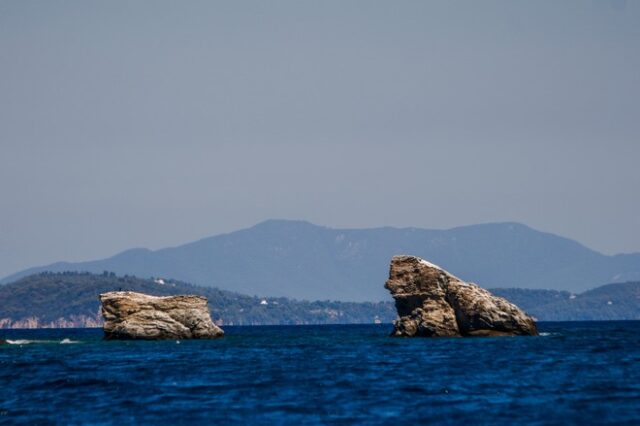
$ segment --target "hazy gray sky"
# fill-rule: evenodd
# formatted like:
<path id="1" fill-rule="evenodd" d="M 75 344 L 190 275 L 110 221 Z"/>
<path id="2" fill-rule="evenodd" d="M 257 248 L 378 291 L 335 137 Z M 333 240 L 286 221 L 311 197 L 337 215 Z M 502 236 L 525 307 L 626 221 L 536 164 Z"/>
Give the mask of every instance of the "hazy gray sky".
<path id="1" fill-rule="evenodd" d="M 0 276 L 36 264 L 103 257 L 130 247 L 158 248 L 244 227 L 268 218 L 295 218 L 335 227 L 411 226 L 439 228 L 493 221 L 515 221 L 573 238 L 606 253 L 640 250 L 640 1 L 277 1 L 182 2 L 2 1 L 0 8 Z"/>

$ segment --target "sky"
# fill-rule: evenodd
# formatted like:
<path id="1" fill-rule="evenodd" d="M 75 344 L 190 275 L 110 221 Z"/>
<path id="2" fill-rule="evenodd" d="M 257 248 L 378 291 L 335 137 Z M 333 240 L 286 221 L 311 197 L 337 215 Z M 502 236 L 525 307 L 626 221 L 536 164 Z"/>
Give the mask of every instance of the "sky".
<path id="1" fill-rule="evenodd" d="M 0 277 L 27 267 L 63 260 L 76 261 L 106 257 L 131 247 L 161 248 L 243 228 L 270 218 L 300 219 L 332 227 L 405 226 L 443 228 L 487 222 L 515 221 L 577 240 L 605 254 L 640 251 L 640 1 L 473 1 L 135 1 L 5 1 L 0 2 Z"/>

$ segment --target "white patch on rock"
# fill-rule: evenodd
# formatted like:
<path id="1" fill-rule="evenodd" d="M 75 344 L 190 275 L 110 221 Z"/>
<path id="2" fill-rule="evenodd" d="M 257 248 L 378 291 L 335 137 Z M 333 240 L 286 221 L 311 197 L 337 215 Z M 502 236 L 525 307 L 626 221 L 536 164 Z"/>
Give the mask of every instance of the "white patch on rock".
<path id="1" fill-rule="evenodd" d="M 440 267 L 423 259 L 419 258 L 420 263 L 424 264 L 424 265 L 429 267 L 438 269 L 442 270 L 443 268 Z"/>

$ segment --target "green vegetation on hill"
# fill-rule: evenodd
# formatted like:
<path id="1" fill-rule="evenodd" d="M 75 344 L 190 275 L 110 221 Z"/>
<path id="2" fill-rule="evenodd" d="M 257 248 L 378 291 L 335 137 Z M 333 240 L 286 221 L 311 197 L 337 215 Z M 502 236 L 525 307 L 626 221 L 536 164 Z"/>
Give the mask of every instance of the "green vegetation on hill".
<path id="1" fill-rule="evenodd" d="M 100 293 L 119 290 L 133 291 L 156 295 L 195 294 L 207 297 L 213 320 L 224 325 L 315 324 L 362 323 L 372 323 L 377 320 L 387 324 L 397 317 L 393 301 L 375 303 L 369 302 L 301 301 L 284 298 L 259 298 L 217 289 L 197 286 L 173 280 L 143 279 L 131 276 L 118 277 L 113 273 L 94 274 L 70 272 L 54 273 L 46 272 L 23 278 L 13 283 L 0 286 L 0 328 L 19 327 L 80 327 L 100 325 L 99 304 L 98 297 Z M 640 281 L 607 285 L 576 295 L 564 291 L 515 289 L 491 289 L 493 293 L 514 303 L 541 321 L 594 320 L 627 320 L 640 319 Z"/>
<path id="2" fill-rule="evenodd" d="M 511 288 L 496 288 L 490 290 L 494 295 L 505 298 L 530 314 L 539 318 L 539 316 L 533 312 L 542 313 L 540 309 L 544 306 L 570 299 L 571 293 L 566 291 L 546 290 Z"/>
<path id="3" fill-rule="evenodd" d="M 624 283 L 607 284 L 579 294 L 549 290 L 501 289 L 490 290 L 496 295 L 506 298 L 519 306 L 539 320 L 548 321 L 575 321 L 598 320 L 640 320 L 640 282 L 628 282 Z"/>
<path id="4" fill-rule="evenodd" d="M 0 287 L 0 328 L 28 324 L 32 326 L 87 326 L 99 321 L 99 294 L 110 291 L 133 291 L 160 296 L 180 294 L 195 294 L 207 297 L 213 321 L 229 325 L 365 323 L 373 323 L 377 317 L 381 322 L 391 322 L 396 316 L 393 302 L 361 303 L 323 301 L 308 302 L 281 298 L 258 298 L 212 288 L 206 288 L 171 280 L 143 279 L 131 276 L 118 277 L 113 273 L 96 274 L 71 272 L 55 273 L 46 272 L 23 278 L 15 282 Z"/>

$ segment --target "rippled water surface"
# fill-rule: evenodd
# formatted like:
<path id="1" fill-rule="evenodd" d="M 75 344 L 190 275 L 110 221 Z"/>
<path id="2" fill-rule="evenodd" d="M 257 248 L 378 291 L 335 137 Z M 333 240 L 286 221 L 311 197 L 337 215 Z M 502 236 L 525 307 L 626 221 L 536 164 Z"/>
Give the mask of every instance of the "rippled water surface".
<path id="1" fill-rule="evenodd" d="M 401 339 L 387 337 L 391 325 L 333 326 L 226 327 L 227 336 L 216 341 L 104 342 L 100 330 L 0 330 L 0 337 L 14 343 L 0 346 L 0 424 L 58 423 L 63 424 L 192 424 L 385 424 L 414 422 L 436 424 L 640 424 L 640 322 L 540 323 L 541 337 L 445 339 Z"/>

